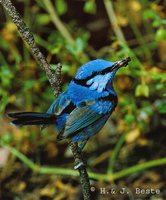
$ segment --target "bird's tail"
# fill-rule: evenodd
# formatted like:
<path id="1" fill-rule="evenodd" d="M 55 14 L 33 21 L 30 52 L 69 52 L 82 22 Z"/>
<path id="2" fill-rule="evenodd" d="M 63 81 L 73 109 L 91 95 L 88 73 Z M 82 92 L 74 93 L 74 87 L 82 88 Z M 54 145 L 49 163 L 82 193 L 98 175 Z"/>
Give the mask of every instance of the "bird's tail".
<path id="1" fill-rule="evenodd" d="M 16 126 L 31 125 L 46 125 L 55 124 L 56 122 L 56 116 L 53 114 L 47 113 L 31 112 L 20 112 L 16 113 L 9 113 L 6 115 L 14 120 L 10 123 Z"/>

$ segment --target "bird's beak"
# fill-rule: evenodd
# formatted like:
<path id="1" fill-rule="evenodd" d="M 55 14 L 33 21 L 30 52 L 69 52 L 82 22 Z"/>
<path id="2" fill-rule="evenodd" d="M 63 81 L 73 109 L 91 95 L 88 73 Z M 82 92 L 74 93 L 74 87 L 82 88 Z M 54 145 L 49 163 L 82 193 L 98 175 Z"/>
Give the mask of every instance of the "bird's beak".
<path id="1" fill-rule="evenodd" d="M 128 64 L 129 61 L 130 63 L 131 59 L 132 58 L 128 57 L 124 59 L 116 62 L 114 64 L 114 68 L 126 67 Z"/>

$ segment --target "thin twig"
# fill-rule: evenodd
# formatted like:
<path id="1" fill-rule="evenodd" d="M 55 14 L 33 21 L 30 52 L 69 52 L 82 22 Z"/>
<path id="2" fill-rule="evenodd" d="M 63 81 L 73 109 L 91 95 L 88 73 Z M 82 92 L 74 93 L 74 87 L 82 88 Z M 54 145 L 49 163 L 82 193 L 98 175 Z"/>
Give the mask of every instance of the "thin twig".
<path id="1" fill-rule="evenodd" d="M 28 44 L 32 53 L 36 59 L 38 63 L 45 71 L 47 75 L 55 95 L 59 95 L 61 88 L 61 82 L 60 78 L 61 74 L 61 64 L 57 65 L 57 71 L 56 69 L 54 74 L 50 69 L 49 66 L 44 56 L 41 52 L 40 50 L 35 43 L 34 38 L 31 32 L 24 22 L 14 6 L 11 2 L 10 0 L 0 0 L 0 2 L 11 18 L 16 25 L 22 37 Z M 90 200 L 90 185 L 88 176 L 85 165 L 83 165 L 79 168 L 78 168 L 80 175 L 80 180 L 82 188 L 83 195 L 85 200 Z M 79 158 L 79 161 L 83 163 L 82 158 L 79 151 L 78 150 L 77 144 L 73 143 L 71 143 L 71 149 L 73 153 L 74 157 L 74 159 Z"/>
<path id="2" fill-rule="evenodd" d="M 72 36 L 65 26 L 63 24 L 59 18 L 57 13 L 56 12 L 56 11 L 51 1 L 49 0 L 43 0 L 43 2 L 45 6 L 45 7 L 49 14 L 52 21 L 59 31 L 63 36 L 69 44 L 74 45 L 75 43 L 75 42 Z"/>
<path id="3" fill-rule="evenodd" d="M 114 149 L 113 148 L 112 154 L 109 160 L 108 168 L 107 173 L 109 174 L 113 174 L 114 172 L 114 165 L 117 158 L 117 156 L 118 156 L 122 146 L 124 143 L 126 138 L 127 132 L 123 134 L 122 135 L 117 142 Z"/>
<path id="4" fill-rule="evenodd" d="M 76 43 L 72 35 L 68 29 L 66 28 L 64 24 L 61 20 L 57 13 L 55 8 L 54 7 L 53 3 L 49 0 L 42 0 L 45 6 L 44 9 L 45 7 L 45 9 L 49 15 L 54 25 L 59 31 L 67 42 L 69 44 L 76 47 Z M 84 60 L 84 62 L 85 62 L 89 60 L 85 52 L 83 51 L 81 51 L 80 54 L 77 59 L 80 61 L 80 58 Z"/>
<path id="5" fill-rule="evenodd" d="M 141 70 L 142 68 L 142 64 L 134 52 L 135 51 L 132 51 L 128 45 L 124 35 L 123 32 L 118 24 L 117 18 L 113 8 L 113 5 L 112 0 L 104 0 L 104 3 L 107 14 L 111 25 L 113 29 L 113 31 L 114 31 L 118 41 L 119 41 L 119 44 L 125 49 L 125 53 L 130 53 L 130 57 L 131 55 L 135 61 L 135 63 L 137 63 Z"/>
<path id="6" fill-rule="evenodd" d="M 78 169 L 80 176 L 80 180 L 82 187 L 82 189 L 84 200 L 90 200 L 91 198 L 90 185 L 89 181 L 85 181 L 88 180 L 89 180 L 88 174 L 86 168 L 85 169 L 85 164 L 83 163 L 83 159 L 80 151 L 79 151 L 77 143 L 75 143 L 71 142 L 70 145 L 71 150 L 72 150 L 76 166 L 77 164 L 81 164 L 82 165 L 78 167 Z"/>
<path id="7" fill-rule="evenodd" d="M 109 0 L 104 0 L 105 9 L 106 9 L 109 19 L 112 25 L 114 31 L 117 37 L 117 40 L 118 38 L 120 44 L 122 45 L 126 45 L 127 43 L 123 33 L 120 28 L 118 24 L 117 19 L 114 12 L 112 2 Z"/>
<path id="8" fill-rule="evenodd" d="M 90 178 L 95 179 L 100 181 L 104 181 L 109 182 L 117 180 L 135 173 L 145 172 L 143 171 L 151 168 L 159 166 L 166 165 L 166 157 L 163 158 L 161 158 L 154 160 L 148 161 L 144 163 L 138 164 L 127 168 L 120 171 L 109 174 L 104 174 L 92 172 L 88 172 Z M 32 170 L 37 173 L 42 174 L 57 175 L 70 176 L 74 176 L 78 177 L 80 175 L 79 174 L 76 170 L 70 169 L 66 170 L 66 168 L 58 167 L 39 166 L 32 161 L 23 154 L 16 149 L 15 148 L 6 146 L 1 144 L 2 147 L 7 148 L 8 148 L 10 152 L 25 164 Z"/>

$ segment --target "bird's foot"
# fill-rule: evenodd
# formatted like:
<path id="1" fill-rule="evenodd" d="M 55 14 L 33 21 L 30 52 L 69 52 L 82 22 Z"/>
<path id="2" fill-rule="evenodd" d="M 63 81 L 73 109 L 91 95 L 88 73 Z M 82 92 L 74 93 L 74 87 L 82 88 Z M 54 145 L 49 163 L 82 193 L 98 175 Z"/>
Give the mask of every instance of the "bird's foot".
<path id="1" fill-rule="evenodd" d="M 74 166 L 75 171 L 76 170 L 77 170 L 86 165 L 82 162 L 80 162 L 78 163 Z"/>

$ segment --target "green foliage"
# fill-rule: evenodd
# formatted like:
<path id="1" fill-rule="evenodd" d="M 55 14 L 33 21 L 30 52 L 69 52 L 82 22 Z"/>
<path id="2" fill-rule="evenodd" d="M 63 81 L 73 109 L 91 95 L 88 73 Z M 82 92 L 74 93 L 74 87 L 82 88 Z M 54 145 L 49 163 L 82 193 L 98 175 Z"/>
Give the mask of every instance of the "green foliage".
<path id="1" fill-rule="evenodd" d="M 162 124 L 164 124 L 163 116 L 166 112 L 165 90 L 166 84 L 166 75 L 165 71 L 166 59 L 166 22 L 165 5 L 156 1 L 135 0 L 131 1 L 118 0 L 116 1 L 103 1 L 112 3 L 118 26 L 124 37 L 127 42 L 122 44 L 120 35 L 117 30 L 114 30 L 114 24 L 110 24 L 108 16 L 112 11 L 108 12 L 104 5 L 100 7 L 101 2 L 93 0 L 83 1 L 74 1 L 72 5 L 70 1 L 62 0 L 55 0 L 53 6 L 56 18 L 52 19 L 52 15 L 47 11 L 44 0 L 37 0 L 30 4 L 30 1 L 22 1 L 22 3 L 24 20 L 30 27 L 35 37 L 35 41 L 46 57 L 53 71 L 54 70 L 59 62 L 63 65 L 62 74 L 63 90 L 67 88 L 69 82 L 74 76 L 79 66 L 92 59 L 101 58 L 112 61 L 115 61 L 128 56 L 132 59 L 128 66 L 118 71 L 115 81 L 115 86 L 119 99 L 118 106 L 111 117 L 112 123 L 108 122 L 108 130 L 103 129 L 103 133 L 99 134 L 95 137 L 93 142 L 89 141 L 89 145 L 86 150 L 90 152 L 93 151 L 94 156 L 87 160 L 97 169 L 97 162 L 102 165 L 101 160 L 108 161 L 110 168 L 103 162 L 103 171 L 111 171 L 111 174 L 115 171 L 121 170 L 122 167 L 129 167 L 132 161 L 141 163 L 143 159 L 149 159 L 135 152 L 135 158 L 129 159 L 135 147 L 147 147 L 149 154 L 149 149 L 157 148 L 155 138 L 162 130 Z M 5 116 L 6 112 L 15 110 L 38 111 L 45 112 L 54 99 L 53 92 L 45 75 L 31 55 L 28 47 L 21 39 L 14 24 L 3 16 L 2 18 L 3 22 L 0 27 L 0 110 L 3 130 L 0 127 L 0 143 L 4 145 L 16 146 L 28 154 L 39 161 L 46 157 L 54 151 L 57 147 L 47 145 L 51 140 L 55 145 L 55 137 L 54 130 L 45 130 L 41 135 L 35 127 L 17 129 L 8 124 L 9 120 Z M 102 141 L 101 147 L 107 144 L 111 145 L 111 149 L 98 159 L 98 141 Z M 40 156 L 31 151 L 37 152 L 38 147 L 44 151 L 48 151 L 47 156 Z M 68 36 L 72 38 L 74 42 L 70 41 L 64 32 L 58 30 L 59 25 L 66 28 Z M 156 127 L 158 131 L 152 139 L 152 134 Z M 57 160 L 54 156 L 50 163 L 46 163 L 47 165 Z M 15 6 L 19 8 L 20 2 L 17 0 Z M 26 163 L 26 157 L 21 155 L 22 159 Z M 155 153 L 156 158 L 161 156 Z M 150 133 L 150 137 L 145 137 Z M 161 150 L 161 154 L 166 150 Z M 35 165 L 28 160 L 31 165 Z M 152 151 L 152 157 L 155 152 Z M 78 11 L 76 8 L 78 4 Z M 104 135 L 105 132 L 109 134 Z"/>
<path id="2" fill-rule="evenodd" d="M 58 14 L 61 15 L 65 14 L 67 10 L 67 6 L 68 7 L 65 1 L 66 0 L 56 0 L 55 3 Z"/>
<path id="3" fill-rule="evenodd" d="M 166 113 L 166 101 L 162 103 L 159 107 L 159 112 L 162 113 Z"/>
<path id="4" fill-rule="evenodd" d="M 161 28 L 157 30 L 155 38 L 157 42 L 162 42 L 160 41 L 166 40 L 166 30 L 162 28 Z"/>
<path id="5" fill-rule="evenodd" d="M 47 14 L 39 14 L 37 18 L 36 17 L 36 22 L 39 26 L 43 26 L 48 24 L 50 21 L 50 16 Z"/>
<path id="6" fill-rule="evenodd" d="M 128 124 L 131 124 L 135 122 L 135 120 L 136 120 L 134 115 L 132 114 L 129 114 L 125 115 L 124 121 Z"/>
<path id="7" fill-rule="evenodd" d="M 84 7 L 84 11 L 91 14 L 95 14 L 96 12 L 96 4 L 94 0 L 89 0 L 85 2 Z"/>
<path id="8" fill-rule="evenodd" d="M 148 86 L 144 84 L 139 84 L 141 85 L 137 85 L 135 92 L 135 95 L 138 96 L 143 96 L 148 97 L 149 95 L 149 87 Z"/>
<path id="9" fill-rule="evenodd" d="M 160 27 L 162 25 L 166 24 L 166 20 L 161 18 L 158 12 L 154 9 L 146 9 L 143 14 L 144 19 L 148 21 L 151 20 L 152 20 L 152 26 L 156 28 Z"/>
<path id="10" fill-rule="evenodd" d="M 1 145 L 8 145 L 13 141 L 13 137 L 10 132 L 6 132 L 6 134 L 5 132 L 1 138 L 0 143 L 1 141 Z"/>

